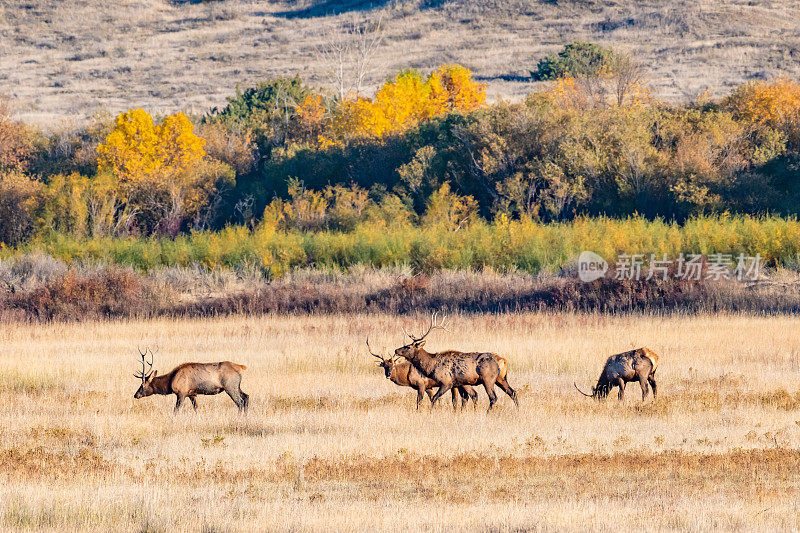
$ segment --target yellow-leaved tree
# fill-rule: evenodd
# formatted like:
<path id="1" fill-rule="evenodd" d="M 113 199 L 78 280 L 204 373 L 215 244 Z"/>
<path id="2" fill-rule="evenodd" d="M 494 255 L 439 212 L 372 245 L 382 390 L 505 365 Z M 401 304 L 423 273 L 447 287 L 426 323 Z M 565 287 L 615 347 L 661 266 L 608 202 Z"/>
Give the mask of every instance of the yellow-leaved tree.
<path id="1" fill-rule="evenodd" d="M 330 117 L 325 133 L 319 136 L 319 142 L 324 145 L 332 145 L 356 138 L 381 138 L 388 135 L 400 133 L 425 121 L 452 111 L 461 112 L 470 112 L 485 105 L 485 85 L 473 82 L 471 72 L 461 65 L 444 65 L 426 77 L 416 70 L 404 70 L 382 85 L 372 99 L 361 97 L 346 98 L 338 103 Z M 298 115 L 302 122 L 308 122 L 310 130 L 312 119 L 304 117 L 319 117 L 312 109 L 317 105 L 312 99 L 301 106 Z"/>
<path id="2" fill-rule="evenodd" d="M 485 89 L 485 84 L 480 84 L 473 81 L 471 71 L 463 66 L 454 64 L 442 66 L 429 77 L 428 83 L 431 87 L 431 99 L 436 102 L 435 115 L 442 114 L 449 111 L 468 112 L 475 110 L 485 105 L 486 98 Z"/>
<path id="3" fill-rule="evenodd" d="M 764 124 L 779 130 L 784 135 L 790 146 L 796 147 L 800 146 L 800 83 L 788 79 L 782 78 L 771 81 L 762 81 L 750 82 L 738 87 L 725 100 L 724 104 L 732 110 L 736 118 L 758 124 Z"/>
<path id="4" fill-rule="evenodd" d="M 147 232 L 156 231 L 175 235 L 186 217 L 197 216 L 215 190 L 221 177 L 226 176 L 230 179 L 230 168 L 219 162 L 205 161 L 205 140 L 194 133 L 194 126 L 183 112 L 169 115 L 157 125 L 147 112 L 141 109 L 134 109 L 116 116 L 114 129 L 98 147 L 98 174 L 110 174 L 116 179 L 116 191 L 121 201 L 127 208 L 135 210 L 137 219 Z"/>

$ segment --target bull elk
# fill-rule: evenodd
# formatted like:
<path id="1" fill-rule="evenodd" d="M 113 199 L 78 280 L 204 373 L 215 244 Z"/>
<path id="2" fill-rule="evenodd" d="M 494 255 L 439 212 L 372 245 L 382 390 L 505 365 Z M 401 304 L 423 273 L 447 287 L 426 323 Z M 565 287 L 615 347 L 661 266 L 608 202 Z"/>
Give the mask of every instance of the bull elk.
<path id="1" fill-rule="evenodd" d="M 175 394 L 177 398 L 174 410 L 177 413 L 184 399 L 188 397 L 196 412 L 197 408 L 196 395 L 214 395 L 225 391 L 238 407 L 240 412 L 246 411 L 249 404 L 249 396 L 241 390 L 241 373 L 247 366 L 227 361 L 212 363 L 184 363 L 176 367 L 169 373 L 159 376 L 157 372 L 152 370 L 153 364 L 153 354 L 150 350 L 150 361 L 145 361 L 149 348 L 143 353 L 139 348 L 139 354 L 142 360 L 142 370 L 133 375 L 141 380 L 141 385 L 133 397 L 137 399 L 155 394 L 162 395 Z"/>
<path id="2" fill-rule="evenodd" d="M 574 382 L 575 388 L 582 394 L 597 399 L 604 398 L 609 395 L 614 386 L 619 386 L 618 400 L 623 399 L 626 382 L 639 381 L 642 391 L 642 401 L 644 402 L 648 392 L 648 383 L 652 390 L 654 399 L 656 398 L 657 390 L 655 375 L 658 363 L 658 355 L 646 348 L 640 348 L 610 356 L 607 360 L 596 386 L 592 388 L 592 394 L 588 394 L 580 390 Z"/>
<path id="3" fill-rule="evenodd" d="M 421 374 L 409 361 L 397 361 L 396 356 L 385 357 L 372 351 L 367 337 L 366 344 L 371 355 L 380 361 L 376 364 L 383 369 L 387 379 L 400 386 L 411 387 L 417 391 L 416 405 L 417 411 L 425 393 L 431 400 L 433 395 L 432 388 L 439 386 L 438 382 Z M 461 407 L 463 411 L 470 398 L 477 406 L 477 392 L 469 385 L 451 389 L 454 412 L 457 408 L 457 399 L 456 390 L 461 394 Z"/>
<path id="4" fill-rule="evenodd" d="M 496 354 L 487 352 L 463 352 L 451 350 L 437 353 L 430 353 L 424 350 L 425 338 L 435 329 L 444 329 L 444 318 L 437 324 L 436 319 L 437 313 L 433 313 L 430 326 L 422 336 L 416 337 L 403 330 L 412 342 L 395 350 L 395 355 L 406 359 L 423 375 L 439 383 L 440 387 L 431 399 L 432 405 L 447 391 L 459 387 L 483 385 L 489 397 L 489 411 L 497 400 L 495 384 L 499 386 L 514 402 L 519 407 L 517 395 L 507 381 L 507 363 L 505 359 Z"/>

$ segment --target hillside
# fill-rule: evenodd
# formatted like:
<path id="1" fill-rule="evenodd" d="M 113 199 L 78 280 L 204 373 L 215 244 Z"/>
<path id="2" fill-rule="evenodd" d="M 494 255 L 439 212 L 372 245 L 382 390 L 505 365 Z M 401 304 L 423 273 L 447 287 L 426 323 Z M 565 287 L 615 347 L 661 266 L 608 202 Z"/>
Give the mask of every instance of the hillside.
<path id="1" fill-rule="evenodd" d="M 517 98 L 533 88 L 529 72 L 540 58 L 573 40 L 589 40 L 629 51 L 650 67 L 653 93 L 664 99 L 683 100 L 709 90 L 716 95 L 747 79 L 800 74 L 800 5 L 789 0 L 736 0 L 725 2 L 702 0 L 623 1 L 619 0 L 541 0 L 537 2 L 487 0 L 374 2 L 315 0 L 261 2 L 234 0 L 204 4 L 191 1 L 127 0 L 109 3 L 98 0 L 4 0 L 0 5 L 0 93 L 14 97 L 22 119 L 50 128 L 64 119 L 81 121 L 103 107 L 113 112 L 139 105 L 157 113 L 182 109 L 199 112 L 224 101 L 237 85 L 272 76 L 297 73 L 314 84 L 326 85 L 328 66 L 318 52 L 319 44 L 348 17 L 381 18 L 385 38 L 376 54 L 367 81 L 371 87 L 402 67 L 429 68 L 452 61 L 465 65 L 488 84 L 490 97 Z"/>

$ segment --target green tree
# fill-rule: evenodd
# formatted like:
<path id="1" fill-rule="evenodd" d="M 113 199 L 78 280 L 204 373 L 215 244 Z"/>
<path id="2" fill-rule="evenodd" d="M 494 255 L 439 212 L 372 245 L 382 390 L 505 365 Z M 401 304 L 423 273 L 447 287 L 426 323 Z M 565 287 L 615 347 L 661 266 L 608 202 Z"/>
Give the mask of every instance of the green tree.
<path id="1" fill-rule="evenodd" d="M 239 133 L 253 132 L 254 139 L 261 146 L 282 143 L 291 127 L 297 108 L 313 92 L 302 81 L 298 75 L 294 77 L 280 77 L 264 81 L 242 91 L 237 87 L 235 96 L 227 98 L 227 105 L 221 109 L 215 108 L 203 119 L 203 123 L 215 123 L 224 125 L 227 129 Z"/>
<path id="2" fill-rule="evenodd" d="M 544 58 L 539 62 L 535 71 L 531 71 L 532 78 L 537 81 L 553 81 L 566 76 L 577 78 L 597 76 L 603 68 L 610 65 L 615 55 L 612 49 L 588 42 L 574 42 L 567 45 L 558 53 Z"/>

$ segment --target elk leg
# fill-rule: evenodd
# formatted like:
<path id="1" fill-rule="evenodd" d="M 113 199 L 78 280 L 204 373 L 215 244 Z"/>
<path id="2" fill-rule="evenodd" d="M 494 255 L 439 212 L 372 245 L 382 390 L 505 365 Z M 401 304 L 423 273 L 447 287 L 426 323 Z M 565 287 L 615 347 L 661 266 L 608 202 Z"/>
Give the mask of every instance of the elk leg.
<path id="1" fill-rule="evenodd" d="M 452 384 L 442 384 L 438 390 L 431 399 L 431 410 L 436 402 L 441 396 L 452 388 Z"/>
<path id="2" fill-rule="evenodd" d="M 457 410 L 457 405 L 459 390 L 456 388 L 452 388 L 451 391 L 451 396 L 452 400 L 453 410 L 455 413 Z"/>
<path id="3" fill-rule="evenodd" d="M 239 391 L 243 401 L 242 411 L 246 412 L 248 410 L 249 404 L 249 395 L 240 390 Z"/>
<path id="4" fill-rule="evenodd" d="M 431 393 L 429 389 L 425 389 L 421 386 L 417 388 L 416 409 L 417 410 L 419 410 L 419 407 L 422 400 L 426 392 L 428 394 L 429 398 L 431 397 Z"/>
<path id="5" fill-rule="evenodd" d="M 476 390 L 473 387 L 469 386 L 465 386 L 465 389 L 468 393 L 473 402 L 473 406 L 475 409 L 477 408 L 478 394 Z"/>
<path id="6" fill-rule="evenodd" d="M 228 395 L 237 406 L 241 413 L 245 408 L 246 403 L 242 395 L 241 391 L 237 391 L 228 389 L 225 390 Z"/>
<path id="7" fill-rule="evenodd" d="M 180 395 L 176 395 L 177 397 L 176 404 L 174 408 L 174 413 L 177 414 L 184 398 Z"/>
<path id="8" fill-rule="evenodd" d="M 652 389 L 654 401 L 656 399 L 657 391 L 657 387 L 654 375 L 650 375 L 648 379 L 649 384 Z"/>
<path id="9" fill-rule="evenodd" d="M 222 383 L 222 387 L 238 408 L 240 413 L 246 411 L 249 405 L 249 396 L 241 390 L 241 375 L 237 373 L 224 380 Z"/>
<path id="10" fill-rule="evenodd" d="M 639 380 L 640 385 L 642 390 L 642 402 L 644 402 L 646 398 L 648 391 L 648 387 L 647 378 L 643 377 L 642 376 Z"/>
<path id="11" fill-rule="evenodd" d="M 519 405 L 516 392 L 511 388 L 506 379 L 496 381 L 497 385 L 513 400 L 518 410 Z"/>
<path id="12" fill-rule="evenodd" d="M 494 390 L 494 383 L 484 382 L 484 387 L 486 391 L 489 398 L 489 406 L 487 412 L 492 410 L 493 405 L 497 402 L 497 396 Z"/>
<path id="13" fill-rule="evenodd" d="M 624 397 L 625 382 L 622 378 L 618 378 L 617 384 L 619 388 L 618 398 L 621 402 L 622 401 Z"/>
<path id="14" fill-rule="evenodd" d="M 189 396 L 189 398 L 191 402 L 195 412 L 196 412 L 198 408 L 197 403 L 196 397 L 192 395 L 193 396 Z"/>
<path id="15" fill-rule="evenodd" d="M 472 394 L 474 394 L 474 390 L 472 390 L 470 386 L 466 385 L 459 388 L 459 390 L 461 397 L 461 410 L 463 411 L 468 403 L 470 398 L 472 398 Z"/>

